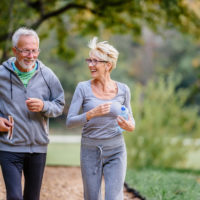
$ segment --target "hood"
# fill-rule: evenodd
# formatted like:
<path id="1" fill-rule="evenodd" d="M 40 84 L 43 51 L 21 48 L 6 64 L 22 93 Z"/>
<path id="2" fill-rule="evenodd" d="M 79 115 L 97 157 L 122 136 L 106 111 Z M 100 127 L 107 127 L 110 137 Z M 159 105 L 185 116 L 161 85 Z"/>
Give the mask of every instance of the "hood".
<path id="1" fill-rule="evenodd" d="M 7 61 L 5 61 L 1 64 L 7 69 L 10 71 L 13 71 L 12 64 L 11 63 L 16 61 L 16 58 L 14 57 L 9 58 Z"/>
<path id="2" fill-rule="evenodd" d="M 3 62 L 2 65 L 3 66 L 10 72 L 10 88 L 11 100 L 13 97 L 13 91 L 12 93 L 13 87 L 12 78 L 14 71 L 12 66 L 12 62 L 15 62 L 16 61 L 16 57 L 12 57 L 10 58 L 6 61 Z M 42 71 L 40 67 L 41 61 L 39 65 L 38 59 L 36 62 L 38 63 L 38 68 L 40 69 L 41 73 L 43 72 Z M 42 73 L 42 76 L 44 80 L 44 75 Z M 45 79 L 45 82 L 47 85 L 46 81 Z"/>

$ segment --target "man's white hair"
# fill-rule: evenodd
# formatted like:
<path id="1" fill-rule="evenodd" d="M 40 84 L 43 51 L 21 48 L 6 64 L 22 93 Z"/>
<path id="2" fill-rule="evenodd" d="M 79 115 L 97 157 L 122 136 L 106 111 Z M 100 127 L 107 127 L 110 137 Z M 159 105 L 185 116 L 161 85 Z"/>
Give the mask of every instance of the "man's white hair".
<path id="1" fill-rule="evenodd" d="M 117 50 L 106 41 L 101 42 L 97 42 L 99 38 L 95 37 L 93 39 L 89 41 L 88 47 L 91 49 L 89 53 L 89 56 L 95 55 L 93 56 L 97 57 L 102 60 L 106 61 L 111 62 L 112 66 L 112 68 L 111 70 L 116 67 L 116 65 L 119 53 Z"/>
<path id="2" fill-rule="evenodd" d="M 38 42 L 38 46 L 39 44 L 39 39 L 38 35 L 33 29 L 29 29 L 25 27 L 20 27 L 22 28 L 17 29 L 13 35 L 12 38 L 12 46 L 15 47 L 17 46 L 20 36 L 25 36 L 23 35 L 28 36 L 34 36 Z"/>

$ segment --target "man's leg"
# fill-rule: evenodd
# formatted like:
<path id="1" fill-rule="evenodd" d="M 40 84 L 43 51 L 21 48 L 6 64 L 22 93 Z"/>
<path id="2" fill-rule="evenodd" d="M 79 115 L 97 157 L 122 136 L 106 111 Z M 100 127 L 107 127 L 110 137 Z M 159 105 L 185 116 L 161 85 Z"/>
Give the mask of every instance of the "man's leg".
<path id="1" fill-rule="evenodd" d="M 26 156 L 24 164 L 24 175 L 25 179 L 24 192 L 24 200 L 39 200 L 40 198 L 40 193 L 42 182 L 43 176 L 46 160 L 46 153 L 33 153 L 31 154 L 26 154 Z"/>
<path id="2" fill-rule="evenodd" d="M 23 200 L 22 193 L 21 179 L 22 175 L 23 162 L 24 158 L 24 154 L 22 153 L 18 153 L 10 152 L 0 151 L 0 162 L 3 175 L 6 188 L 7 198 L 7 200 Z"/>

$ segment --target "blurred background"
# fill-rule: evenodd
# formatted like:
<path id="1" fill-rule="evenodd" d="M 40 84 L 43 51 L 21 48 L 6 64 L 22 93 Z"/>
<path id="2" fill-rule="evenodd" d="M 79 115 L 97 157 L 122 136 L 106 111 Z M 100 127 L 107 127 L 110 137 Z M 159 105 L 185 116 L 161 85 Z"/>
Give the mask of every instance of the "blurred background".
<path id="1" fill-rule="evenodd" d="M 195 0 L 75 0 L 0 0 L 0 56 L 1 62 L 12 56 L 11 45 L 11 36 L 16 29 L 22 26 L 30 27 L 36 30 L 40 37 L 40 44 L 41 52 L 39 58 L 46 65 L 52 69 L 59 78 L 65 91 L 66 104 L 64 114 L 59 118 L 50 120 L 50 142 L 47 163 L 49 165 L 79 165 L 79 158 L 81 127 L 76 129 L 66 129 L 65 121 L 74 90 L 78 82 L 90 79 L 90 74 L 84 59 L 88 57 L 89 48 L 87 46 L 89 40 L 94 36 L 98 37 L 99 41 L 108 40 L 120 53 L 116 69 L 112 73 L 112 79 L 126 83 L 130 87 L 132 95 L 131 103 L 136 124 L 136 130 L 132 133 L 124 133 L 127 145 L 128 157 L 128 182 L 133 185 L 138 184 L 138 188 L 146 193 L 146 189 L 134 178 L 144 176 L 142 180 L 154 178 L 154 173 L 160 172 L 155 179 L 164 174 L 171 179 L 170 170 L 182 173 L 185 169 L 189 173 L 194 185 L 199 187 L 200 165 L 199 157 L 200 153 L 200 52 L 200 0 Z M 186 195 L 179 199 L 200 199 L 199 188 L 192 198 Z M 185 180 L 186 173 L 181 181 Z"/>

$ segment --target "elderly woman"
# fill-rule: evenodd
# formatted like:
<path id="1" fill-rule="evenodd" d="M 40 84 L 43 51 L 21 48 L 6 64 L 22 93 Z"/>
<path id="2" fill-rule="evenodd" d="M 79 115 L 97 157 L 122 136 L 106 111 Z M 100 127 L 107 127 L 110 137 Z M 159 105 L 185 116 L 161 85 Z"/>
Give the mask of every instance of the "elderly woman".
<path id="1" fill-rule="evenodd" d="M 126 84 L 112 80 L 110 75 L 113 68 L 115 68 L 119 53 L 116 49 L 105 41 L 97 43 L 97 38 L 95 37 L 90 41 L 89 46 L 90 50 L 88 59 L 86 59 L 92 78 L 91 80 L 81 82 L 77 85 L 69 110 L 66 123 L 68 128 L 83 125 L 81 144 L 81 168 L 84 190 L 84 200 L 101 200 L 101 187 L 102 177 L 104 177 L 105 183 L 105 200 L 123 200 L 123 186 L 125 178 L 126 168 L 126 149 L 122 132 L 118 129 L 118 125 L 123 129 L 127 131 L 133 131 L 135 126 L 135 122 L 133 118 L 130 103 L 130 90 Z M 121 105 L 126 106 L 129 112 L 129 119 L 127 120 L 120 116 Z M 82 109 L 82 113 L 78 112 Z"/>

